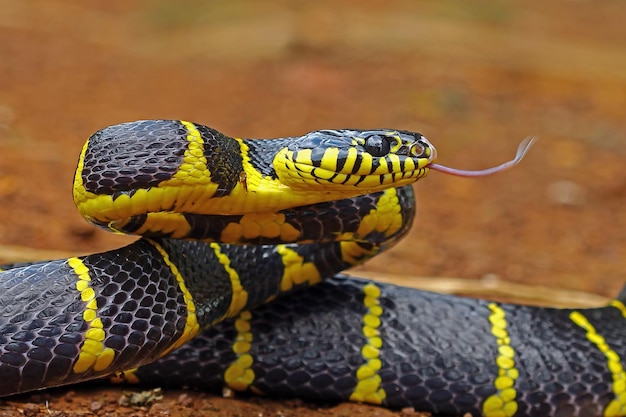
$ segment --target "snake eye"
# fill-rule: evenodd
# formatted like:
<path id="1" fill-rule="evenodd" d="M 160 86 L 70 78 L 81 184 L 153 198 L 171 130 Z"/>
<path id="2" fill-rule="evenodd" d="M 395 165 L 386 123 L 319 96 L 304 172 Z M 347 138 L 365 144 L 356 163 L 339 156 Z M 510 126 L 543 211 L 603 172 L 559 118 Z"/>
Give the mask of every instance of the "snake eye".
<path id="1" fill-rule="evenodd" d="M 387 155 L 390 151 L 391 145 L 389 139 L 383 136 L 377 135 L 372 135 L 366 138 L 364 145 L 365 150 L 373 156 L 376 157 L 381 157 Z"/>

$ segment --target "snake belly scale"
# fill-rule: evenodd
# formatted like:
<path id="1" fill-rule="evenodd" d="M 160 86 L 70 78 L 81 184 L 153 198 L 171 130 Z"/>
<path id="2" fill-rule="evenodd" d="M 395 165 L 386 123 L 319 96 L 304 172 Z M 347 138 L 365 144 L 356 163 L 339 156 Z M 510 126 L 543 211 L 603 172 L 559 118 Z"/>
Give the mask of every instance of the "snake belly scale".
<path id="1" fill-rule="evenodd" d="M 538 308 L 441 295 L 335 275 L 341 270 L 363 262 L 397 242 L 410 228 L 415 212 L 412 183 L 425 176 L 435 157 L 434 147 L 418 133 L 392 130 L 321 130 L 297 137 L 267 140 L 232 139 L 210 128 L 185 121 L 156 120 L 127 123 L 103 129 L 87 140 L 80 157 L 73 192 L 79 211 L 93 224 L 115 231 L 145 236 L 128 246 L 100 254 L 24 265 L 5 265 L 0 275 L 0 396 L 110 376 L 132 382 L 219 390 L 226 385 L 236 390 L 321 401 L 361 401 L 393 408 L 410 407 L 443 415 L 528 416 L 617 416 L 626 414 L 626 374 L 622 360 L 626 353 L 626 309 L 623 294 L 605 307 L 582 310 Z"/>

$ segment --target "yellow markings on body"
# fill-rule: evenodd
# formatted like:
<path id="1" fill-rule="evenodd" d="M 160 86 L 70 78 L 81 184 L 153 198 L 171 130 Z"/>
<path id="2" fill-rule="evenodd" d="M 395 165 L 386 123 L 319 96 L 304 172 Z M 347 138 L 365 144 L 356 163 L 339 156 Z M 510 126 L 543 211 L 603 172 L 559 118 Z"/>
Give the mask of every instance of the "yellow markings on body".
<path id="1" fill-rule="evenodd" d="M 109 382 L 116 384 L 124 383 L 137 384 L 142 383 L 136 373 L 138 368 L 134 368 L 129 370 L 121 371 L 117 372 L 108 378 Z"/>
<path id="2" fill-rule="evenodd" d="M 211 174 L 207 166 L 207 160 L 204 154 L 204 140 L 195 125 L 191 122 L 180 120 L 180 122 L 186 128 L 188 145 L 184 153 L 183 159 L 177 171 L 170 180 L 166 180 L 159 184 L 159 187 L 189 185 L 206 185 L 213 184 L 211 178 Z"/>
<path id="3" fill-rule="evenodd" d="M 251 345 L 253 338 L 250 321 L 251 317 L 250 311 L 243 311 L 235 321 L 235 328 L 237 331 L 237 335 L 232 347 L 233 351 L 237 356 L 236 360 L 228 366 L 224 373 L 224 380 L 229 387 L 238 391 L 244 391 L 253 383 L 255 376 L 253 369 L 252 371 L 253 358 L 250 352 Z"/>
<path id="4" fill-rule="evenodd" d="M 183 214 L 172 212 L 155 212 L 148 213 L 146 219 L 142 226 L 135 230 L 133 233 L 138 235 L 153 236 L 156 234 L 170 237 L 171 238 L 183 238 L 188 237 L 191 231 L 191 226 Z M 130 219 L 125 219 L 121 221 L 110 223 L 110 230 L 124 232 L 124 228 Z"/>
<path id="5" fill-rule="evenodd" d="M 110 365 L 115 357 L 115 352 L 112 348 L 105 347 L 104 342 L 106 335 L 104 330 L 102 321 L 98 316 L 97 312 L 98 308 L 95 292 L 91 286 L 91 278 L 89 273 L 89 269 L 80 258 L 74 257 L 68 259 L 68 264 L 78 278 L 75 287 L 80 294 L 81 301 L 85 304 L 85 309 L 82 315 L 89 328 L 84 333 L 84 340 L 81 346 L 79 355 L 73 367 L 73 373 L 82 373 L 92 370 L 95 372 L 102 372 Z"/>
<path id="6" fill-rule="evenodd" d="M 275 238 L 290 242 L 299 240 L 300 232 L 291 225 L 285 222 L 285 215 L 280 213 L 264 212 L 260 213 L 252 213 L 243 215 L 239 221 L 230 223 L 222 230 L 219 241 L 225 243 L 231 243 L 244 242 L 258 237 Z"/>
<path id="7" fill-rule="evenodd" d="M 131 216 L 149 213 L 148 219 L 145 228 L 150 230 L 162 227 L 161 217 L 153 217 L 150 213 L 158 213 L 163 216 L 173 216 L 172 210 L 182 213 L 223 213 L 238 209 L 242 212 L 253 211 L 264 203 L 258 198 L 246 197 L 246 189 L 255 185 L 260 174 L 255 176 L 252 169 L 247 169 L 244 174 L 247 182 L 237 184 L 230 195 L 219 198 L 213 198 L 220 185 L 212 181 L 206 158 L 204 140 L 197 128 L 192 122 L 180 121 L 187 131 L 187 147 L 177 171 L 169 179 L 161 181 L 157 186 L 146 189 L 136 189 L 131 193 L 118 195 L 114 200 L 112 195 L 99 195 L 86 191 L 82 179 L 86 153 L 90 142 L 86 142 L 80 157 L 74 181 L 74 199 L 79 210 L 83 216 L 101 223 L 114 222 L 111 228 L 115 229 L 115 222 L 126 223 Z M 188 225 L 176 218 L 177 223 L 169 227 L 175 229 L 175 235 L 183 235 Z M 269 188 L 275 188 L 279 185 L 275 180 Z M 155 226 L 150 225 L 152 221 L 156 222 Z M 233 140 L 228 137 L 223 140 Z"/>
<path id="8" fill-rule="evenodd" d="M 379 245 L 369 249 L 357 243 L 359 241 L 364 241 L 368 239 L 368 235 L 374 232 L 380 233 L 387 237 L 391 237 L 402 228 L 403 222 L 401 211 L 396 189 L 386 189 L 383 194 L 379 199 L 377 203 L 377 207 L 370 210 L 370 213 L 363 217 L 356 233 L 347 233 L 336 237 L 340 242 L 342 260 L 352 265 L 358 265 L 377 254 L 380 250 Z"/>
<path id="9" fill-rule="evenodd" d="M 239 138 L 234 138 L 234 140 L 238 142 L 241 150 L 243 168 L 246 176 L 246 180 L 249 191 L 264 193 L 279 193 L 288 188 L 276 180 L 264 175 L 254 167 L 250 161 L 249 148 L 243 139 Z M 251 212 L 252 210 L 246 210 Z"/>
<path id="10" fill-rule="evenodd" d="M 313 193 L 314 190 L 327 189 L 315 183 L 314 179 L 309 175 L 309 181 L 303 183 L 295 164 L 284 155 L 293 156 L 293 152 L 284 148 L 278 152 L 274 161 L 282 161 L 284 164 L 274 164 L 279 180 L 264 174 L 254 167 L 250 160 L 249 149 L 245 139 L 237 138 L 233 139 L 239 143 L 242 159 L 243 172 L 239 175 L 246 178 L 245 187 L 238 183 L 231 194 L 211 201 L 211 211 L 215 213 L 242 214 L 249 217 L 243 221 L 256 222 L 261 218 L 268 219 L 262 222 L 267 222 L 268 234 L 272 229 L 271 223 L 280 220 L 277 214 L 269 217 L 268 213 L 284 209 L 333 200 L 356 195 L 363 191 L 353 190 L 343 187 L 323 193 Z M 297 155 L 308 163 L 305 168 L 309 173 L 313 170 L 310 150 L 300 150 Z M 230 225 L 231 228 L 224 233 L 229 236 L 244 234 L 236 225 Z M 282 226 L 281 233 L 293 233 L 294 229 L 289 226 Z M 295 181 L 282 181 L 286 178 L 298 179 Z"/>
<path id="11" fill-rule="evenodd" d="M 626 415 L 626 406 L 624 408 L 626 387 L 626 383 L 623 378 L 624 376 L 623 370 L 617 374 L 613 371 L 617 371 L 621 365 L 621 361 L 620 361 L 612 366 L 614 367 L 609 366 L 613 375 L 614 383 L 613 390 L 618 400 L 613 400 L 605 410 L 605 416 L 620 415 Z M 622 301 L 616 299 L 609 302 L 609 305 L 619 310 L 623 317 L 626 319 L 626 307 Z M 616 380 L 616 376 L 620 377 L 619 382 Z M 605 351 L 607 359 L 611 360 Z M 616 358 L 611 354 L 610 357 L 614 359 Z"/>
<path id="12" fill-rule="evenodd" d="M 370 249 L 364 247 L 356 242 L 346 241 L 340 241 L 341 256 L 342 260 L 354 266 L 359 265 L 374 256 L 380 251 L 380 247 L 376 246 Z"/>
<path id="13" fill-rule="evenodd" d="M 364 217 L 359 226 L 356 233 L 358 238 L 362 239 L 373 232 L 383 233 L 387 236 L 391 236 L 401 229 L 403 222 L 401 214 L 401 209 L 398 198 L 396 188 L 391 188 L 384 191 L 383 195 L 378 199 L 377 207 L 372 209 L 369 214 Z"/>
<path id="14" fill-rule="evenodd" d="M 219 186 L 212 181 L 205 154 L 204 141 L 196 126 L 191 122 L 180 120 L 180 122 L 187 130 L 186 139 L 188 143 L 181 162 L 176 172 L 171 179 L 160 182 L 157 187 L 147 190 L 148 200 L 161 202 L 158 209 L 148 208 L 147 212 L 157 212 L 170 207 L 175 203 L 176 212 L 193 212 L 199 206 L 205 205 L 214 195 Z M 171 206 L 166 206 L 163 202 L 171 202 Z M 136 199 L 136 192 L 131 198 Z"/>
<path id="15" fill-rule="evenodd" d="M 350 197 L 367 192 L 378 190 L 391 185 L 399 186 L 411 183 L 426 173 L 427 157 L 413 163 L 405 162 L 404 168 L 416 165 L 422 169 L 402 175 L 387 173 L 387 164 L 381 164 L 373 170 L 373 157 L 367 153 L 360 153 L 354 148 L 349 148 L 342 173 L 335 173 L 339 148 L 328 148 L 323 159 L 323 165 L 330 169 L 312 167 L 312 150 L 297 150 L 297 161 L 293 160 L 295 153 L 285 147 L 274 157 L 273 166 L 280 179 L 274 179 L 256 169 L 250 160 L 247 140 L 224 137 L 219 140 L 238 142 L 242 160 L 242 172 L 237 173 L 241 179 L 227 196 L 214 197 L 221 184 L 213 182 L 205 153 L 205 140 L 195 124 L 187 121 L 179 121 L 185 128 L 187 145 L 177 170 L 171 177 L 148 189 L 135 189 L 126 193 L 96 195 L 86 190 L 82 178 L 89 170 L 85 160 L 89 146 L 89 140 L 83 147 L 74 180 L 73 194 L 77 206 L 82 215 L 89 220 L 101 224 L 111 223 L 111 228 L 128 223 L 134 216 L 148 214 L 144 228 L 148 230 L 161 229 L 177 237 L 185 235 L 189 225 L 181 217 L 177 217 L 169 212 L 205 214 L 245 214 L 276 210 Z M 398 156 L 392 154 L 386 159 L 394 169 L 400 169 L 402 165 Z M 176 221 L 166 227 L 165 221 L 169 217 Z M 352 173 L 358 159 L 359 168 Z M 324 193 L 311 193 L 319 189 Z M 160 213 L 156 217 L 149 213 Z"/>
<path id="16" fill-rule="evenodd" d="M 624 318 L 626 318 L 626 306 L 619 300 L 615 299 L 615 300 L 610 301 L 609 305 L 613 307 L 618 309 L 621 313 Z"/>
<path id="17" fill-rule="evenodd" d="M 277 245 L 276 249 L 278 254 L 281 256 L 284 270 L 280 285 L 280 291 L 285 292 L 290 291 L 294 285 L 299 285 L 307 282 L 310 285 L 314 285 L 322 281 L 321 276 L 317 268 L 313 262 L 304 262 L 304 258 L 296 251 L 286 245 Z"/>
<path id="18" fill-rule="evenodd" d="M 204 141 L 200 133 L 194 124 L 186 121 L 179 121 L 187 130 L 187 147 L 177 171 L 170 179 L 162 181 L 158 186 L 147 189 L 135 189 L 132 194 L 121 194 L 114 199 L 112 195 L 99 195 L 86 191 L 82 179 L 83 172 L 85 168 L 85 158 L 89 144 L 89 140 L 84 146 L 80 156 L 74 180 L 73 194 L 75 202 L 80 212 L 85 218 L 96 220 L 101 223 L 123 220 L 138 214 L 167 211 L 176 206 L 177 211 L 184 212 L 190 207 L 198 206 L 212 197 L 219 186 L 211 181 L 211 174 L 207 167 L 207 161 L 204 155 Z"/>
<path id="19" fill-rule="evenodd" d="M 381 323 L 381 316 L 383 311 L 379 301 L 381 293 L 380 288 L 373 284 L 369 283 L 363 287 L 364 296 L 364 304 L 368 310 L 363 319 L 363 324 L 362 331 L 367 341 L 361 351 L 365 363 L 359 367 L 356 373 L 358 383 L 350 397 L 350 401 L 364 402 L 375 404 L 381 404 L 386 397 L 385 391 L 380 387 L 382 380 L 378 373 L 382 367 L 382 362 L 379 357 L 383 342 L 379 330 Z"/>
<path id="20" fill-rule="evenodd" d="M 87 192 L 85 188 L 83 183 L 82 176 L 84 169 L 85 156 L 89 146 L 89 140 L 83 146 L 79 158 L 76 171 L 75 172 L 73 187 L 73 197 L 76 204 L 79 208 L 85 203 L 90 200 L 96 197 L 96 195 L 92 193 Z"/>
<path id="21" fill-rule="evenodd" d="M 490 303 L 488 307 L 491 312 L 489 319 L 491 326 L 491 331 L 497 342 L 498 346 L 498 354 L 496 361 L 499 371 L 494 383 L 497 393 L 490 396 L 483 402 L 482 407 L 484 416 L 489 417 L 510 417 L 514 415 L 518 409 L 518 405 L 516 401 L 517 394 L 514 387 L 515 380 L 519 377 L 519 372 L 515 365 L 515 352 L 510 343 L 510 338 L 507 329 L 507 324 L 506 315 L 503 309 L 498 305 L 494 303 Z"/>
<path id="22" fill-rule="evenodd" d="M 248 294 L 241 284 L 239 276 L 236 270 L 231 267 L 229 257 L 221 252 L 220 244 L 215 243 L 211 243 L 210 246 L 212 248 L 220 263 L 228 275 L 231 283 L 232 295 L 231 302 L 227 312 L 224 317 L 219 319 L 219 321 L 227 317 L 234 317 L 241 312 L 246 305 L 248 298 Z"/>
<path id="23" fill-rule="evenodd" d="M 159 253 L 165 263 L 169 268 L 176 280 L 183 297 L 187 310 L 187 314 L 185 326 L 183 333 L 180 338 L 173 343 L 170 347 L 166 349 L 162 355 L 163 356 L 186 343 L 199 333 L 200 329 L 196 314 L 196 307 L 191 294 L 185 284 L 184 278 L 177 268 L 177 266 L 172 263 L 166 250 L 159 244 L 155 241 L 147 239 Z"/>
<path id="24" fill-rule="evenodd" d="M 619 356 L 608 344 L 604 338 L 596 330 L 584 315 L 577 311 L 570 312 L 570 319 L 577 325 L 586 331 L 586 337 L 592 343 L 604 354 L 607 360 L 607 366 L 612 375 L 613 382 L 612 389 L 615 397 L 604 410 L 604 416 L 622 416 L 626 415 L 626 373 L 622 364 Z M 609 303 L 619 309 L 624 307 L 622 303 L 616 300 Z"/>

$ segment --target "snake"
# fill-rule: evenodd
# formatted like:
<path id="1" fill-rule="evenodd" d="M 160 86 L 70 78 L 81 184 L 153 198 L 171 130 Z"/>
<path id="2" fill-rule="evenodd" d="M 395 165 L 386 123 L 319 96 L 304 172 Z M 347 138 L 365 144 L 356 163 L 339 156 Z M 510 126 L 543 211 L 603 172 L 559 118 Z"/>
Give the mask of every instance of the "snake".
<path id="1" fill-rule="evenodd" d="M 434 293 L 347 276 L 341 272 L 390 248 L 409 232 L 415 217 L 414 183 L 433 170 L 460 176 L 488 175 L 518 163 L 533 142 L 522 143 L 514 160 L 484 171 L 464 171 L 438 165 L 436 149 L 421 133 L 391 129 L 316 130 L 301 136 L 259 140 L 230 137 L 206 126 L 182 120 L 143 120 L 110 126 L 94 133 L 82 147 L 72 191 L 79 212 L 92 224 L 119 233 L 137 234 L 142 237 L 125 247 L 101 253 L 42 262 L 3 265 L 0 274 L 0 397 L 63 385 L 103 379 L 164 387 L 186 387 L 220 392 L 224 389 L 278 397 L 293 397 L 326 403 L 356 401 L 394 409 L 409 407 L 438 415 L 505 416 L 626 416 L 626 373 L 622 359 L 626 354 L 626 290 L 604 307 L 581 309 L 562 309 L 528 306 Z"/>

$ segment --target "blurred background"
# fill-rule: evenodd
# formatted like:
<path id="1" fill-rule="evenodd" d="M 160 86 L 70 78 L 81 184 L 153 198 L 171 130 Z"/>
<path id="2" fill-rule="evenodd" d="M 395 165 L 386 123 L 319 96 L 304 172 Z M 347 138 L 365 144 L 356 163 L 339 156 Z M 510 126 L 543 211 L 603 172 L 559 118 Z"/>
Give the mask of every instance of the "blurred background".
<path id="1" fill-rule="evenodd" d="M 502 279 L 613 294 L 621 287 L 626 267 L 626 173 L 622 167 L 626 149 L 626 3 L 557 0 L 540 4 L 500 1 L 430 2 L 410 0 L 342 2 L 320 1 L 186 1 L 84 2 L 65 0 L 38 2 L 0 0 L 0 218 L 0 244 L 80 253 L 117 247 L 129 239 L 94 230 L 77 215 L 70 197 L 74 166 L 83 143 L 92 132 L 111 124 L 146 118 L 182 118 L 211 126 L 229 135 L 251 137 L 298 135 L 314 129 L 388 127 L 420 131 L 438 147 L 440 164 L 477 170 L 511 158 L 519 141 L 530 134 L 541 138 L 520 166 L 492 178 L 468 180 L 435 173 L 417 185 L 420 210 L 412 235 L 390 253 L 368 265 L 368 270 L 415 275 Z"/>
<path id="2" fill-rule="evenodd" d="M 95 230 L 79 217 L 70 198 L 73 172 L 82 144 L 94 131 L 111 124 L 146 118 L 182 118 L 211 126 L 229 135 L 248 137 L 281 137 L 323 128 L 367 128 L 386 127 L 420 131 L 438 147 L 440 164 L 474 170 L 494 165 L 512 157 L 519 141 L 530 134 L 541 137 L 522 164 L 510 171 L 487 179 L 460 179 L 436 173 L 417 184 L 419 214 L 411 236 L 364 268 L 374 273 L 481 279 L 491 282 L 526 283 L 615 295 L 626 277 L 626 116 L 626 2 L 618 1 L 555 0 L 551 2 L 382 0 L 337 2 L 222 0 L 105 2 L 0 0 L 0 240 L 2 261 L 23 254 L 26 248 L 49 251 L 34 254 L 84 253 L 118 247 L 130 239 Z"/>

